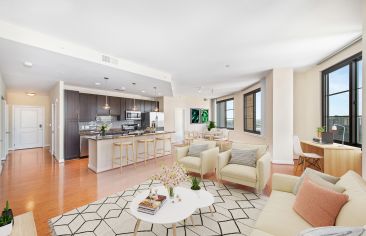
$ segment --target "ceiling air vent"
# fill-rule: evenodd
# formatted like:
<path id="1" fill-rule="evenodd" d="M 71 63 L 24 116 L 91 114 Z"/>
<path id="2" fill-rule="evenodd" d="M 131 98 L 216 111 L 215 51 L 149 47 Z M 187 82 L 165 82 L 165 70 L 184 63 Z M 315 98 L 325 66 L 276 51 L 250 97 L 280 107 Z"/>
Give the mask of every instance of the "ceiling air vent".
<path id="1" fill-rule="evenodd" d="M 119 65 L 118 64 L 118 59 L 116 58 L 111 57 L 106 55 L 102 55 L 102 62 L 109 64 Z"/>

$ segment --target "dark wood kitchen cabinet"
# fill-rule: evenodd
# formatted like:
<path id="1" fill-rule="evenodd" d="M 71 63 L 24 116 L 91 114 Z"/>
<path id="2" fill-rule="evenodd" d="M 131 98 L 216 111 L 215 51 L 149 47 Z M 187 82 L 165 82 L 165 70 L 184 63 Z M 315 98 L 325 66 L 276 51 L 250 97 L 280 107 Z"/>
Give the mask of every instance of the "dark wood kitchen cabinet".
<path id="1" fill-rule="evenodd" d="M 86 94 L 80 93 L 79 98 L 79 108 L 80 112 L 79 119 L 80 122 L 85 122 L 94 121 L 96 120 L 97 112 L 97 96 L 92 94 Z"/>
<path id="2" fill-rule="evenodd" d="M 117 97 L 110 97 L 109 102 L 110 102 L 109 104 L 111 108 L 110 111 L 110 115 L 115 116 L 120 116 L 121 114 L 121 98 Z"/>
<path id="3" fill-rule="evenodd" d="M 97 96 L 97 115 L 102 116 L 106 116 L 110 115 L 110 110 L 106 109 L 104 109 L 104 107 L 106 103 L 106 96 L 98 95 Z M 109 105 L 110 102 L 110 97 L 107 97 L 107 101 Z"/>
<path id="4" fill-rule="evenodd" d="M 67 160 L 77 158 L 80 156 L 80 147 L 79 124 L 79 116 L 80 112 L 79 99 L 79 92 L 73 91 L 65 90 L 64 95 L 64 120 L 65 118 L 64 125 L 64 159 Z"/>
<path id="5" fill-rule="evenodd" d="M 134 104 L 134 100 L 129 98 L 126 98 L 125 101 L 126 110 L 128 111 L 132 111 L 133 109 Z"/>
<path id="6" fill-rule="evenodd" d="M 121 98 L 120 107 L 120 112 L 121 110 L 120 115 L 120 119 L 121 121 L 126 120 L 126 98 Z"/>

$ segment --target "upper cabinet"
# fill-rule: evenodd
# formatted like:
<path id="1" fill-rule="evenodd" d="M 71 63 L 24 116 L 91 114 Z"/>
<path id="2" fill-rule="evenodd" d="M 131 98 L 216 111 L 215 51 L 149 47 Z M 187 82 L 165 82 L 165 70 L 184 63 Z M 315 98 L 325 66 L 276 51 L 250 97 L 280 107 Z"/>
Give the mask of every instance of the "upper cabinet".
<path id="1" fill-rule="evenodd" d="M 144 102 L 144 106 L 145 112 L 151 112 L 152 110 L 152 106 L 151 101 L 149 101 L 145 100 Z"/>
<path id="2" fill-rule="evenodd" d="M 65 121 L 70 120 L 76 120 L 76 122 L 79 118 L 79 92 L 75 91 L 65 90 L 64 94 L 65 104 L 64 102 Z"/>
<path id="3" fill-rule="evenodd" d="M 126 109 L 128 111 L 134 110 L 133 109 L 134 103 L 133 99 L 127 98 L 125 99 Z"/>
<path id="4" fill-rule="evenodd" d="M 101 116 L 105 116 L 110 115 L 110 111 L 106 109 L 104 109 L 104 107 L 106 103 L 106 96 L 98 95 L 97 96 L 97 115 Z M 109 104 L 110 100 L 110 97 L 107 97 L 107 101 Z"/>
<path id="5" fill-rule="evenodd" d="M 122 121 L 126 119 L 126 98 L 121 98 L 120 105 L 120 120 Z"/>
<path id="6" fill-rule="evenodd" d="M 111 106 L 110 111 L 110 115 L 115 116 L 120 116 L 121 114 L 121 98 L 117 97 L 110 97 L 109 102 L 110 108 Z"/>
<path id="7" fill-rule="evenodd" d="M 81 122 L 85 122 L 94 121 L 96 120 L 97 112 L 97 96 L 92 94 L 85 94 L 81 93 L 79 97 L 79 108 L 80 112 L 79 119 Z"/>

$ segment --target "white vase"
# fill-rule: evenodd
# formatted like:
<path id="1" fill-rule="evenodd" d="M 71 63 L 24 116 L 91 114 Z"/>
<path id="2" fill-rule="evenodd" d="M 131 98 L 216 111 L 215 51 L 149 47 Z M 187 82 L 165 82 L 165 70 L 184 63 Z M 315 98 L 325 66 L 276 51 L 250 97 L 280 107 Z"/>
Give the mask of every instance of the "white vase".
<path id="1" fill-rule="evenodd" d="M 13 225 L 11 222 L 10 224 L 8 224 L 4 226 L 0 227 L 0 236 L 9 236 L 11 234 Z"/>

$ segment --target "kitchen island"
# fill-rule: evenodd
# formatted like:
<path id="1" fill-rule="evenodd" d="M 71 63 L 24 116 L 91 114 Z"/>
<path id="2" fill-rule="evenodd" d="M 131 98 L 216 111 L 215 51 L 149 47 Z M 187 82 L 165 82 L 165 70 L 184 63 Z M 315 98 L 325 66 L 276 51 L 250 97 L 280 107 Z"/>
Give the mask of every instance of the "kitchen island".
<path id="1" fill-rule="evenodd" d="M 92 170 L 97 173 L 117 168 L 120 168 L 120 164 L 112 161 L 113 157 L 118 159 L 119 155 L 120 157 L 119 148 L 115 148 L 113 144 L 117 142 L 132 142 L 134 145 L 134 154 L 137 155 L 136 162 L 144 162 L 144 155 L 139 153 L 144 153 L 144 145 L 137 145 L 137 141 L 143 139 L 154 139 L 157 137 L 166 137 L 170 136 L 174 132 L 162 131 L 153 133 L 147 133 L 135 135 L 126 135 L 124 136 L 118 135 L 96 136 L 90 137 L 88 141 L 89 145 L 89 157 L 88 168 Z M 125 150 L 123 150 L 123 166 L 135 163 L 135 157 L 132 153 L 131 147 L 128 152 L 129 160 L 128 164 L 125 155 Z M 156 144 L 156 157 L 160 157 L 166 155 L 162 153 L 163 145 L 163 141 L 161 141 Z M 165 142 L 165 151 L 171 150 L 170 142 Z M 150 155 L 153 154 L 154 148 L 154 144 L 150 144 L 149 149 Z M 148 158 L 151 159 L 152 157 Z"/>

